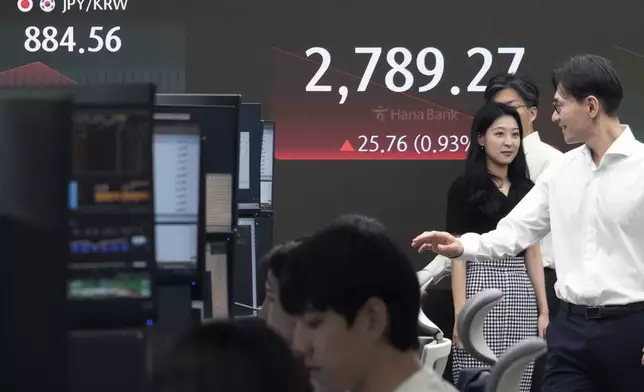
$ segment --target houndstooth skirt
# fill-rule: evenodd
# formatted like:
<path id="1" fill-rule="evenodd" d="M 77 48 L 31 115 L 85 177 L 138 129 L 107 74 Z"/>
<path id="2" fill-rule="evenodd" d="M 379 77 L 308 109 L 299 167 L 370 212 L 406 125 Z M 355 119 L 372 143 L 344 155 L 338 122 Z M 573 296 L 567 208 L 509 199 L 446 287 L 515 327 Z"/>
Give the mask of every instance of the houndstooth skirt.
<path id="1" fill-rule="evenodd" d="M 506 350 L 525 338 L 538 335 L 538 310 L 534 290 L 526 270 L 524 259 L 520 257 L 512 257 L 503 259 L 479 262 L 468 262 L 466 269 L 466 297 L 468 298 L 483 290 L 494 288 L 502 290 L 504 295 L 503 299 L 491 310 L 484 322 L 483 331 L 487 344 L 497 357 L 501 356 Z M 456 383 L 462 369 L 488 366 L 477 360 L 462 349 L 453 346 L 453 376 Z M 533 363 L 524 372 L 521 382 L 521 392 L 530 392 Z"/>

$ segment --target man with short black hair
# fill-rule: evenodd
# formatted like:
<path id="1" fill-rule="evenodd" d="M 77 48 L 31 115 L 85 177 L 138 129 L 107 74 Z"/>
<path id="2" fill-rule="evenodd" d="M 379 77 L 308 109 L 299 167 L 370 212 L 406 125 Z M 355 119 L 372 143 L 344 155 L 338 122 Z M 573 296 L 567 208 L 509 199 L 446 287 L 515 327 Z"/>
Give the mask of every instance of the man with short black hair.
<path id="1" fill-rule="evenodd" d="M 279 300 L 279 283 L 283 268 L 284 263 L 290 252 L 298 246 L 301 240 L 295 240 L 276 245 L 273 249 L 263 257 L 260 263 L 265 270 L 266 277 L 265 282 L 265 298 L 259 316 L 266 321 L 269 326 L 275 330 L 290 344 L 292 343 L 295 319 L 289 315 L 285 313 L 283 308 Z"/>
<path id="2" fill-rule="evenodd" d="M 447 257 L 476 261 L 499 258 L 517 254 L 552 233 L 557 276 L 556 291 L 562 303 L 559 312 L 547 330 L 548 352 L 544 392 L 595 391 L 629 392 L 644 386 L 644 370 L 640 360 L 644 343 L 644 184 L 644 145 L 635 139 L 629 126 L 621 124 L 617 114 L 623 95 L 622 85 L 614 65 L 607 59 L 594 55 L 580 55 L 573 57 L 553 73 L 552 83 L 555 88 L 553 120 L 560 128 L 567 143 L 585 143 L 567 153 L 540 176 L 535 186 L 507 216 L 500 221 L 496 229 L 483 235 L 468 233 L 458 239 L 446 232 L 425 232 L 414 239 L 411 245 L 422 251 L 435 251 Z"/>
<path id="3" fill-rule="evenodd" d="M 356 215 L 348 215 L 316 233 L 290 252 L 280 280 L 280 300 L 286 312 L 297 317 L 293 346 L 303 357 L 312 375 L 325 390 L 360 392 L 395 392 L 456 391 L 432 370 L 424 369 L 419 361 L 418 318 L 420 304 L 418 283 L 410 261 L 390 237 L 381 223 L 372 219 Z"/>

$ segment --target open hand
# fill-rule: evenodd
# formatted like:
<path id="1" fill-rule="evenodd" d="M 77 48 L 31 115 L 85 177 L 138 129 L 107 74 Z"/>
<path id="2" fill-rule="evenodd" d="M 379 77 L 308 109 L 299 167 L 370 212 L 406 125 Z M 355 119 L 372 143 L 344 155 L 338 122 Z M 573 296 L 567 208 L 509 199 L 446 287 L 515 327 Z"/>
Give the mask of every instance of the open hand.
<path id="1" fill-rule="evenodd" d="M 413 239 L 411 245 L 421 253 L 428 251 L 432 251 L 449 258 L 458 258 L 464 253 L 463 245 L 456 239 L 457 238 L 446 232 L 431 231 L 425 232 Z"/>

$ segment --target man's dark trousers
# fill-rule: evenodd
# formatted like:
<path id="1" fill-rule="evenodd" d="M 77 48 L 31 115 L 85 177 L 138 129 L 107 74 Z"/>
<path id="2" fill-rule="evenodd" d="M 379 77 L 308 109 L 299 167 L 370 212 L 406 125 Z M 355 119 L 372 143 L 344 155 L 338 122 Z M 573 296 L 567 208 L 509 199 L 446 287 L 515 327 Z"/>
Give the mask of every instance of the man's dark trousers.
<path id="1" fill-rule="evenodd" d="M 644 365 L 642 365 L 642 350 L 644 346 L 644 303 L 634 304 L 618 307 L 616 311 L 611 311 L 594 308 L 587 309 L 562 302 L 558 315 L 551 322 L 546 334 L 548 349 L 543 392 L 630 392 L 644 390 Z"/>
<path id="2" fill-rule="evenodd" d="M 544 270 L 544 276 L 547 300 L 549 311 L 549 317 L 550 321 L 554 320 L 559 311 L 560 301 L 557 297 L 554 287 L 557 279 L 555 270 L 547 267 Z M 532 377 L 532 381 L 531 392 L 538 392 L 542 390 L 545 368 L 546 356 L 544 355 L 537 359 L 534 364 L 534 369 Z"/>

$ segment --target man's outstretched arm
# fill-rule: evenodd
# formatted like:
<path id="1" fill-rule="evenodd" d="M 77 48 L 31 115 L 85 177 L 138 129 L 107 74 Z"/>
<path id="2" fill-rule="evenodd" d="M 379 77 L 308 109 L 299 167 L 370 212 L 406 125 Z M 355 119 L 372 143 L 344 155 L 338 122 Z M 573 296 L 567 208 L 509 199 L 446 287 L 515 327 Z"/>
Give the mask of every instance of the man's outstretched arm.
<path id="1" fill-rule="evenodd" d="M 450 233 L 436 231 L 424 232 L 412 240 L 412 247 L 417 248 L 419 252 L 432 251 L 449 258 L 457 258 L 469 261 L 478 261 L 502 258 L 515 255 L 539 241 L 550 232 L 550 226 L 548 196 L 548 184 L 544 181 L 538 181 L 535 186 L 508 215 L 499 222 L 496 229 L 483 235 L 472 233 L 463 234 L 459 240 Z"/>

